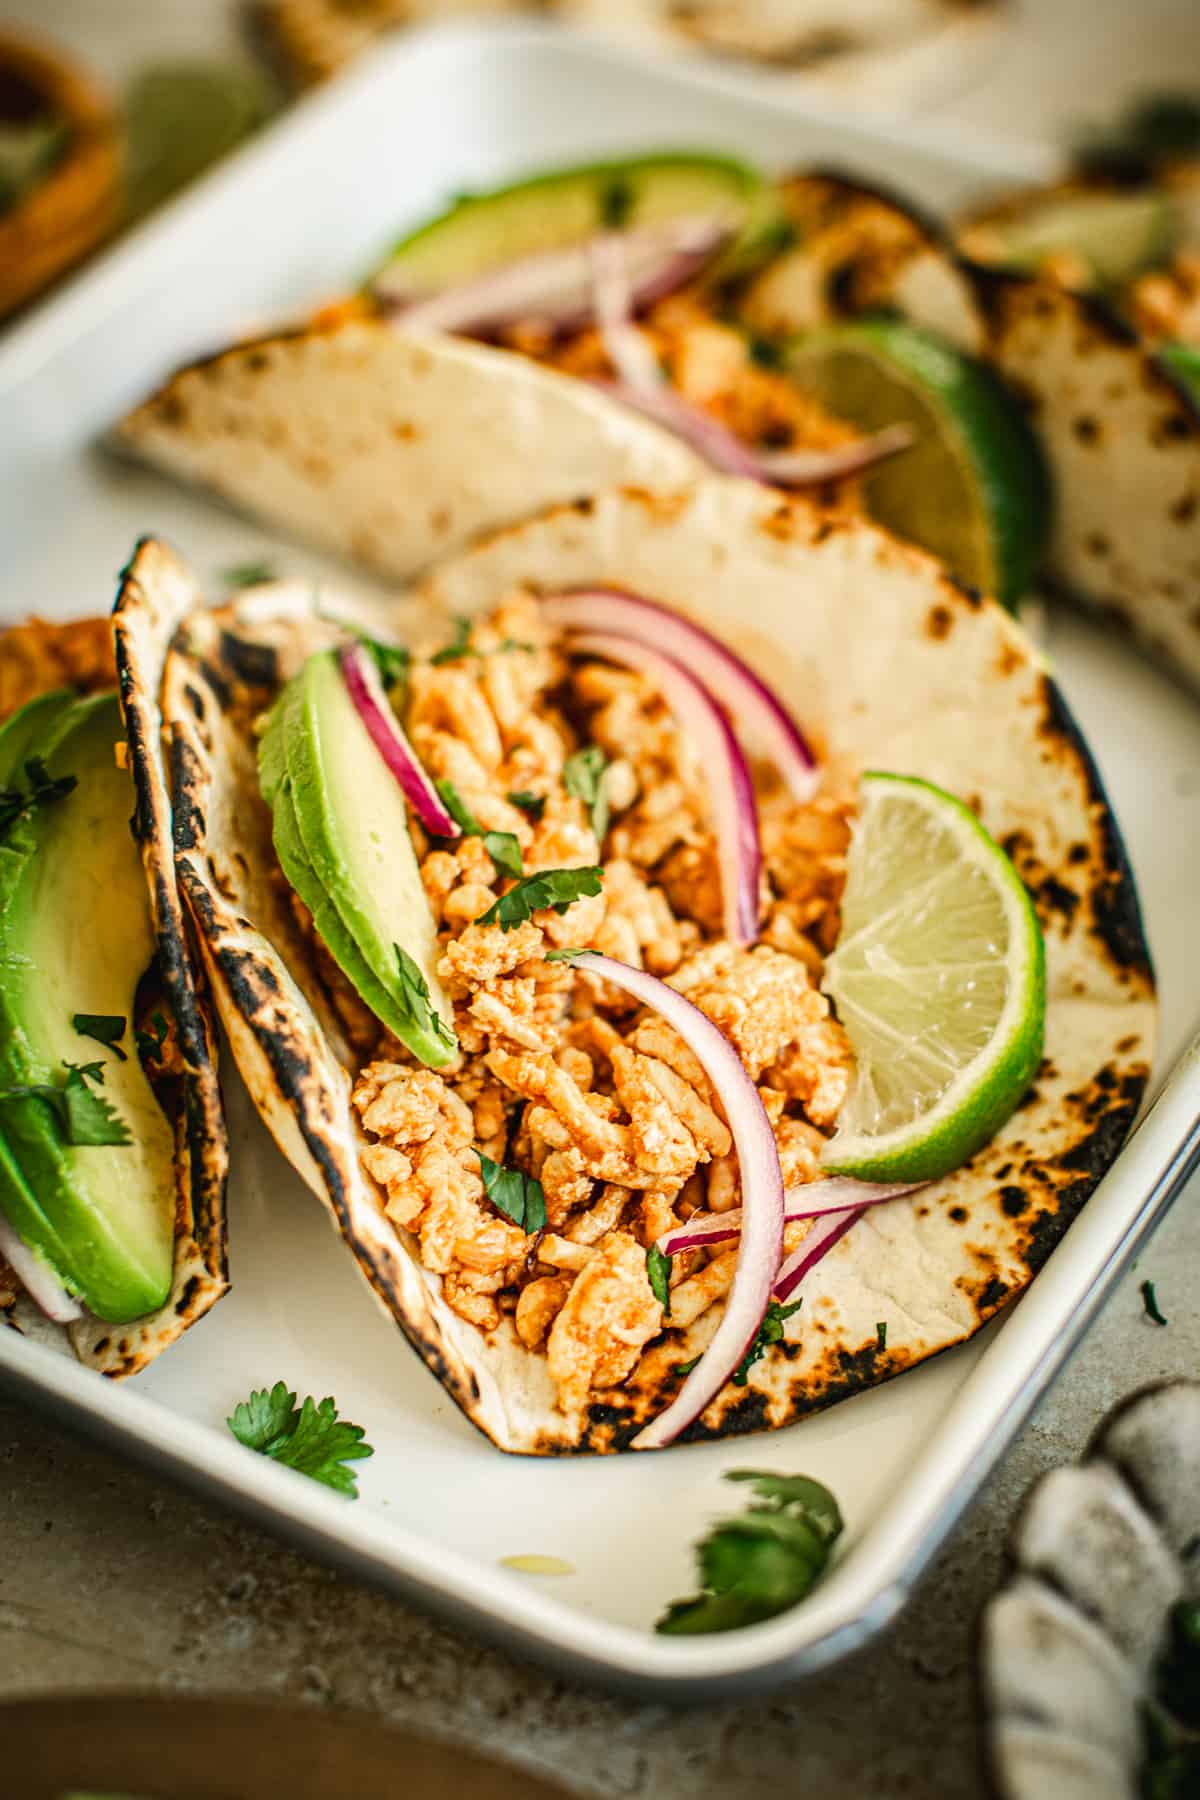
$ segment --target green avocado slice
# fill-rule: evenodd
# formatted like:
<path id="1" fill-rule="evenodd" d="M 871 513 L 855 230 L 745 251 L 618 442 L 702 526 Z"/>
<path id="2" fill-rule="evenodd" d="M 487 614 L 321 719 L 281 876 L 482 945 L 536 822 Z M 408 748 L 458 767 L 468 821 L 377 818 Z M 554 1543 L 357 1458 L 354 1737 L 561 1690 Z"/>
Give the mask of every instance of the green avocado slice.
<path id="1" fill-rule="evenodd" d="M 763 176 L 749 165 L 732 158 L 705 153 L 673 152 L 626 160 L 598 162 L 540 174 L 493 192 L 459 197 L 449 210 L 396 243 L 370 277 L 416 298 L 436 293 L 536 253 L 565 249 L 584 243 L 606 229 L 628 229 L 692 215 L 715 216 L 728 221 L 747 249 L 776 214 L 776 202 Z M 729 266 L 729 250 L 722 257 L 723 268 Z"/>
<path id="2" fill-rule="evenodd" d="M 317 926 L 328 947 L 364 1000 L 419 1059 L 433 1067 L 444 1066 L 458 1054 L 450 1024 L 454 1015 L 436 975 L 437 935 L 410 838 L 405 797 L 352 702 L 333 650 L 312 656 L 295 680 L 296 693 L 278 708 L 286 753 L 287 783 L 276 789 L 276 814 L 284 816 L 279 838 L 300 878 L 293 885 L 324 923 Z M 301 882 L 323 896 L 321 907 L 311 907 Z M 273 747 L 264 749 L 269 781 L 275 765 Z M 291 800 L 296 830 L 291 833 L 283 800 Z M 380 988 L 389 1002 L 386 1013 L 379 1007 Z M 348 941 L 354 954 L 341 958 Z M 360 985 L 364 964 L 370 980 Z"/>
<path id="3" fill-rule="evenodd" d="M 114 747 L 124 736 L 115 692 L 71 704 L 32 746 L 52 778 L 74 775 L 77 788 L 18 821 L 9 835 L 0 876 L 0 1085 L 62 1085 L 65 1062 L 94 1062 L 96 1046 L 74 1031 L 75 1012 L 132 1016 L 138 983 L 155 950 L 142 863 L 129 826 L 133 795 L 127 775 L 115 764 Z M 103 1096 L 127 1128 L 130 1144 L 80 1147 L 65 1143 L 47 1106 L 36 1098 L 0 1102 L 0 1125 L 12 1164 L 22 1179 L 0 1182 L 0 1206 L 22 1238 L 101 1319 L 122 1323 L 153 1311 L 167 1299 L 173 1274 L 175 1199 L 174 1138 L 136 1054 L 105 1058 Z"/>
<path id="4" fill-rule="evenodd" d="M 0 728 L 0 787 L 22 778 L 25 761 L 32 755 L 38 755 L 38 741 L 46 737 L 52 724 L 78 698 L 70 689 L 59 689 L 34 698 L 10 716 Z"/>

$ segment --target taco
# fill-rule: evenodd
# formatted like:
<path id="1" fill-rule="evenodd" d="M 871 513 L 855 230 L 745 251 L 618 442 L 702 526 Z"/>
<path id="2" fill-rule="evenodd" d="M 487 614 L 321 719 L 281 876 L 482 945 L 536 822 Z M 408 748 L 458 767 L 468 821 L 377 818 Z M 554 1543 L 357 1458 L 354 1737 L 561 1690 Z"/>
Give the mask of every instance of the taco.
<path id="1" fill-rule="evenodd" d="M 960 589 L 935 562 L 863 521 L 713 476 L 671 496 L 614 490 L 507 530 L 437 568 L 391 613 L 388 642 L 356 641 L 289 589 L 252 591 L 187 620 L 167 665 L 163 701 L 174 787 L 178 873 L 234 1057 L 280 1147 L 327 1208 L 375 1294 L 461 1410 L 503 1450 L 535 1454 L 616 1450 L 781 1426 L 894 1375 L 966 1338 L 1024 1289 L 1116 1154 L 1144 1090 L 1154 1031 L 1153 983 L 1131 878 L 1094 767 L 1057 690 L 1005 613 Z M 939 1178 L 915 1166 L 867 1213 L 862 1182 L 780 1227 L 802 1307 L 781 1303 L 780 1244 L 756 1262 L 766 1186 L 824 1193 L 865 1066 L 822 990 L 838 940 L 848 853 L 872 768 L 937 784 L 978 812 L 1026 913 L 1031 894 L 1045 940 L 1045 1010 L 1008 1073 L 1008 1096 Z M 757 1316 L 718 1388 L 682 1419 L 688 1388 L 746 1312 L 750 1265 Z M 633 606 L 658 621 L 636 657 L 619 633 L 588 639 L 575 626 L 623 617 Z M 706 684 L 753 707 L 735 734 Z M 965 830 L 980 825 L 943 792 Z"/>
<path id="2" fill-rule="evenodd" d="M 35 620 L 0 637 L 0 1011 L 0 1309 L 18 1330 L 70 1344 L 81 1361 L 112 1378 L 135 1374 L 209 1310 L 228 1288 L 225 1228 L 227 1153 L 211 1021 L 199 996 L 173 870 L 169 803 L 161 752 L 157 699 L 168 642 L 196 594 L 176 561 L 160 546 L 142 545 L 124 573 L 113 617 L 53 626 Z"/>

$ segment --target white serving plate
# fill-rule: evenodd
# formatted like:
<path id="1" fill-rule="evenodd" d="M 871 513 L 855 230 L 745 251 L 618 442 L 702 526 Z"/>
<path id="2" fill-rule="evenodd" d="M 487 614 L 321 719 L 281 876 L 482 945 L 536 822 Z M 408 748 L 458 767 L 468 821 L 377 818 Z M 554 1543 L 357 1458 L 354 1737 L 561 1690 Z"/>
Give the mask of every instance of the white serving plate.
<path id="1" fill-rule="evenodd" d="M 232 1076 L 228 1082 L 236 1174 L 230 1197 L 233 1294 L 134 1385 L 110 1385 L 65 1357 L 0 1331 L 0 1379 L 34 1404 L 242 1510 L 325 1558 L 553 1665 L 647 1694 L 689 1698 L 762 1686 L 822 1665 L 863 1641 L 900 1606 L 917 1572 L 1006 1444 L 1189 1167 L 1200 1100 L 1200 1058 L 1188 1058 L 1024 1301 L 970 1345 L 782 1434 L 649 1456 L 540 1462 L 499 1455 L 460 1416 L 376 1307 L 315 1203 L 273 1150 Z M 829 112 L 749 100 L 736 84 L 642 67 L 621 55 L 524 28 L 441 32 L 407 38 L 306 104 L 110 255 L 0 344 L 0 617 L 102 610 L 137 534 L 164 533 L 204 570 L 269 553 L 280 567 L 361 588 L 366 585 L 145 472 L 115 465 L 91 447 L 96 433 L 172 364 L 345 282 L 388 236 L 459 187 L 493 183 L 515 169 L 603 152 L 684 144 L 721 145 L 776 164 L 835 163 L 897 184 L 933 206 L 955 205 L 1002 180 L 1036 177 L 1042 156 L 853 125 Z M 1192 897 L 1200 886 L 1200 757 L 1194 703 L 1095 624 L 1060 615 L 1050 645 L 1064 687 L 1097 754 L 1138 871 L 1163 988 L 1162 1068 L 1181 1053 L 1200 1005 Z M 648 1628 L 666 1600 L 692 1590 L 691 1545 L 730 1496 L 720 1472 L 747 1464 L 814 1474 L 835 1489 L 849 1524 L 839 1563 L 803 1607 L 754 1630 L 693 1641 L 654 1637 Z M 240 1449 L 221 1422 L 247 1390 L 283 1378 L 301 1393 L 332 1394 L 377 1446 L 356 1505 Z M 500 1567 L 499 1558 L 524 1551 L 564 1557 L 575 1573 L 541 1581 Z"/>

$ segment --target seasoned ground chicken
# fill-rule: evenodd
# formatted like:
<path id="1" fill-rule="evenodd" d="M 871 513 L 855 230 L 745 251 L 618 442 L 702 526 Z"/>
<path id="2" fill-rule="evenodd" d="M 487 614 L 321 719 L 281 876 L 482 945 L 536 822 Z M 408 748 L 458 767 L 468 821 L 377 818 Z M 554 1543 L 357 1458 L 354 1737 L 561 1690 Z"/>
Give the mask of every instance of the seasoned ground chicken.
<path id="1" fill-rule="evenodd" d="M 1200 347 L 1200 250 L 1180 252 L 1168 267 L 1142 275 L 1132 284 L 1128 296 L 1129 309 L 1134 322 L 1151 339 L 1175 341 Z"/>
<path id="2" fill-rule="evenodd" d="M 415 833 L 422 882 L 438 929 L 437 973 L 453 1009 L 461 1059 L 441 1072 L 421 1067 L 371 1019 L 316 940 L 316 961 L 360 1066 L 351 1095 L 367 1141 L 361 1160 L 390 1219 L 408 1236 L 454 1312 L 486 1333 L 504 1331 L 545 1356 L 565 1413 L 630 1376 L 647 1344 L 665 1330 L 682 1330 L 724 1300 L 733 1277 L 737 1246 L 683 1253 L 671 1261 L 671 1314 L 666 1320 L 647 1279 L 647 1249 L 695 1212 L 723 1212 L 742 1203 L 737 1159 L 722 1108 L 693 1052 L 666 1021 L 587 972 L 546 956 L 560 946 L 594 947 L 670 982 L 723 1031 L 756 1085 L 775 1133 L 787 1185 L 812 1181 L 851 1078 L 850 1046 L 818 987 L 824 958 L 836 935 L 853 801 L 831 783 L 806 807 L 791 802 L 768 767 L 757 772 L 763 848 L 762 941 L 747 951 L 725 941 L 706 780 L 653 683 L 629 671 L 570 654 L 546 630 L 533 597 L 517 592 L 448 647 L 435 642 L 413 654 L 405 726 L 433 778 L 450 782 L 480 828 L 516 839 L 525 873 L 600 867 L 601 891 L 503 926 L 480 918 L 513 884 L 478 834 L 446 842 Z M 602 772 L 604 809 L 578 770 L 580 751 Z"/>
<path id="3" fill-rule="evenodd" d="M 34 618 L 0 633 L 0 721 L 33 698 L 63 686 L 88 694 L 115 685 L 111 621 L 108 617 L 84 618 L 60 625 Z"/>

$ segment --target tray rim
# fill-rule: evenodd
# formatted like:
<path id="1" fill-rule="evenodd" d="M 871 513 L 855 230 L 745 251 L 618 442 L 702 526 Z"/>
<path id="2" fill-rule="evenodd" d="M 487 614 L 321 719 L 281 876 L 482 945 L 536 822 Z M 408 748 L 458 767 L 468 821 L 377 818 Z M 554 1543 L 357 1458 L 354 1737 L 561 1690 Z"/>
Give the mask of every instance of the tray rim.
<path id="1" fill-rule="evenodd" d="M 346 1512 L 346 1501 L 263 1459 L 250 1459 L 233 1441 L 126 1387 L 96 1385 L 101 1377 L 14 1333 L 0 1332 L 0 1385 L 37 1402 L 74 1428 L 252 1518 L 326 1561 L 395 1591 L 491 1640 L 578 1676 L 640 1695 L 690 1701 L 764 1687 L 825 1666 L 863 1644 L 895 1615 L 924 1566 L 1082 1334 L 1104 1297 L 1200 1156 L 1200 1049 L 1193 1045 L 1058 1249 L 1051 1264 L 1020 1302 L 1020 1333 L 1014 1337 L 1015 1310 L 1005 1315 L 911 1469 L 899 1501 L 862 1535 L 801 1609 L 748 1631 L 702 1640 L 670 1640 L 579 1612 L 367 1509 Z M 644 66 L 616 46 L 569 39 L 542 26 L 498 25 L 428 27 L 376 52 L 348 76 L 317 93 L 78 275 L 0 341 L 0 393 L 48 367 L 99 307 L 165 260 L 199 215 L 220 211 L 229 190 L 265 178 L 288 157 L 293 142 L 335 126 L 339 114 L 399 63 L 428 61 L 431 79 L 466 54 L 544 54 L 611 74 Z M 964 140 L 962 132 L 854 119 L 865 147 L 914 149 L 978 166 L 981 175 L 1022 178 L 1010 145 Z M 664 87 L 699 93 L 715 89 L 791 120 L 847 126 L 842 106 L 764 94 L 754 77 L 678 65 L 651 72 Z M 1128 1182 L 1142 1193 L 1137 1208 L 1115 1233 L 1106 1220 Z M 1045 169 L 1047 153 L 1035 148 L 1024 164 Z"/>

